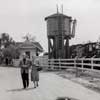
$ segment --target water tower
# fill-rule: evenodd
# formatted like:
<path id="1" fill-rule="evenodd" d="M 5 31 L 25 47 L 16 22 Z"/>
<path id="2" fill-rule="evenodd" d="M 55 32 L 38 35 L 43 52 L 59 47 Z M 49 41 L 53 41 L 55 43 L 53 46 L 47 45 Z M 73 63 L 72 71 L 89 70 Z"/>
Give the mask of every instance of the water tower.
<path id="1" fill-rule="evenodd" d="M 55 58 L 53 59 L 64 58 L 70 58 L 69 42 L 69 39 L 73 38 L 75 35 L 75 28 L 76 22 L 75 18 L 73 21 L 72 18 L 72 17 L 65 15 L 62 13 L 56 12 L 58 13 L 49 16 L 45 18 L 45 21 L 47 21 L 47 30 L 48 44 L 48 48 L 49 58 Z"/>

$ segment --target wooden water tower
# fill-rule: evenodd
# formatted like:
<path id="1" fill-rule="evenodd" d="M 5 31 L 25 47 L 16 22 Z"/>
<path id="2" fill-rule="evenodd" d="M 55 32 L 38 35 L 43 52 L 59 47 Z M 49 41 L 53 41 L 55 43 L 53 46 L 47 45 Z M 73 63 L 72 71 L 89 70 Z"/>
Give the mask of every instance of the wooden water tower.
<path id="1" fill-rule="evenodd" d="M 56 59 L 61 58 L 70 58 L 69 42 L 69 38 L 70 39 L 75 36 L 75 28 L 76 22 L 75 18 L 73 21 L 72 18 L 73 17 L 67 16 L 62 13 L 56 12 L 58 13 L 49 16 L 45 18 L 45 21 L 47 21 L 47 29 L 48 45 L 48 51 L 50 60 L 52 58 Z"/>

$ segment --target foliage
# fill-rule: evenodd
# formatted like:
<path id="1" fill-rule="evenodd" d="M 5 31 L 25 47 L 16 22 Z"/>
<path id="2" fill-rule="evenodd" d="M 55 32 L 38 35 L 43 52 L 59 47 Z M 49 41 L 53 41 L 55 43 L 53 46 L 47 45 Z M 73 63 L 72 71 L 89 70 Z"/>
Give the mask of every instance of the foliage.
<path id="1" fill-rule="evenodd" d="M 3 50 L 3 54 L 4 58 L 8 57 L 12 59 L 13 58 L 18 58 L 20 54 L 19 49 L 14 45 L 9 45 L 8 47 L 3 49 L 2 52 Z"/>
<path id="2" fill-rule="evenodd" d="M 7 48 L 10 44 L 14 44 L 15 43 L 13 39 L 10 37 L 8 33 L 2 33 L 0 39 L 0 47 L 3 48 L 1 47 Z"/>
<path id="3" fill-rule="evenodd" d="M 15 45 L 15 41 L 10 37 L 8 33 L 4 33 L 0 34 L 0 47 L 2 51 L 3 57 L 5 58 L 9 57 L 8 58 L 14 59 L 12 58 L 17 58 L 19 55 L 20 54 L 18 49 Z"/>

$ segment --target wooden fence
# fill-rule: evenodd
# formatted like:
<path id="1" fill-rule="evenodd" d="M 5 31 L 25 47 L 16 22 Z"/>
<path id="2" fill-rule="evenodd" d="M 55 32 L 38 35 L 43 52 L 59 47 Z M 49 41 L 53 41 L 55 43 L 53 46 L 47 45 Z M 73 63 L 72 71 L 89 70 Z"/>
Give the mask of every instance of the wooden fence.
<path id="1" fill-rule="evenodd" d="M 40 62 L 41 66 L 45 67 L 43 68 L 52 69 L 61 69 L 76 68 L 83 70 L 81 71 L 87 70 L 96 71 L 100 71 L 100 58 L 82 58 L 68 59 L 46 59 L 40 58 Z"/>

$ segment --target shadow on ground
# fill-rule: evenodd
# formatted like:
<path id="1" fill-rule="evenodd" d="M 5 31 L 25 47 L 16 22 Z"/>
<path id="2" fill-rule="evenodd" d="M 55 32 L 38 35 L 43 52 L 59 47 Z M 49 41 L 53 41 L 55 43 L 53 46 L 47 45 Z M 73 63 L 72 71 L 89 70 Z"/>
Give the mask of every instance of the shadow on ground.
<path id="1" fill-rule="evenodd" d="M 15 92 L 26 91 L 35 89 L 36 88 L 33 87 L 24 89 L 23 88 L 13 89 L 7 90 L 7 92 Z"/>
<path id="2" fill-rule="evenodd" d="M 78 99 L 77 99 L 69 97 L 59 97 L 55 100 L 80 100 Z"/>

